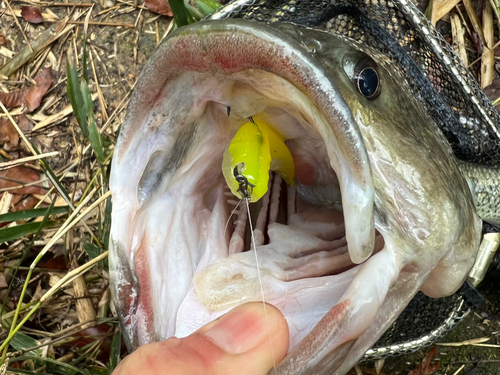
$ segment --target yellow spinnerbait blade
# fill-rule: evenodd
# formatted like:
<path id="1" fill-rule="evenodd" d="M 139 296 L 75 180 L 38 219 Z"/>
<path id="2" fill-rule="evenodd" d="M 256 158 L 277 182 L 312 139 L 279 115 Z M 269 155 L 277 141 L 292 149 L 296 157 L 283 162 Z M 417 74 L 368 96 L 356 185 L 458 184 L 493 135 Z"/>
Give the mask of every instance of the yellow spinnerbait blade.
<path id="1" fill-rule="evenodd" d="M 268 141 L 268 137 L 265 137 L 258 126 L 255 123 L 249 122 L 243 125 L 236 133 L 224 155 L 223 162 L 223 173 L 229 188 L 233 194 L 240 198 L 244 198 L 240 190 L 240 183 L 236 180 L 236 175 L 243 175 L 247 180 L 250 185 L 248 191 L 251 202 L 257 201 L 266 193 L 268 186 L 271 157 Z"/>
<path id="2" fill-rule="evenodd" d="M 268 191 L 269 171 L 273 170 L 281 174 L 287 183 L 293 185 L 294 170 L 293 157 L 285 144 L 283 138 L 267 125 L 262 122 L 257 123 L 252 121 L 244 124 L 237 132 L 224 154 L 222 169 L 226 182 L 232 193 L 241 199 L 249 198 L 251 202 L 256 202 Z"/>
<path id="3" fill-rule="evenodd" d="M 270 148 L 271 160 L 270 170 L 278 172 L 281 176 L 290 186 L 294 186 L 294 173 L 295 171 L 293 158 L 288 148 L 284 142 L 284 138 L 263 122 L 259 122 L 259 127 L 268 139 L 268 143 Z"/>

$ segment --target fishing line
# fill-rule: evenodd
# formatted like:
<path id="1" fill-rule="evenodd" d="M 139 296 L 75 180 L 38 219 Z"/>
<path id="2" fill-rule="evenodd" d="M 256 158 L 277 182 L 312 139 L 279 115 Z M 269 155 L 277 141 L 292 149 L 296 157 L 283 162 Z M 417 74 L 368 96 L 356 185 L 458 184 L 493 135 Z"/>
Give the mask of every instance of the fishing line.
<path id="1" fill-rule="evenodd" d="M 249 198 L 242 198 L 245 202 L 247 210 L 251 237 L 252 247 L 254 251 L 256 263 L 257 272 L 261 291 L 261 294 L 264 311 L 266 322 L 268 322 L 267 306 L 266 306 L 264 293 L 263 286 L 260 269 L 258 256 L 256 246 L 251 216 L 249 204 Z M 269 340 L 271 345 L 271 350 L 273 365 L 273 374 L 276 367 L 276 363 L 273 343 L 269 325 L 267 325 L 268 331 Z"/>
<path id="2" fill-rule="evenodd" d="M 241 204 L 242 200 L 239 200 L 239 201 L 232 211 L 227 220 L 225 225 L 224 232 L 224 236 L 226 235 L 227 231 L 228 225 L 235 212 Z"/>

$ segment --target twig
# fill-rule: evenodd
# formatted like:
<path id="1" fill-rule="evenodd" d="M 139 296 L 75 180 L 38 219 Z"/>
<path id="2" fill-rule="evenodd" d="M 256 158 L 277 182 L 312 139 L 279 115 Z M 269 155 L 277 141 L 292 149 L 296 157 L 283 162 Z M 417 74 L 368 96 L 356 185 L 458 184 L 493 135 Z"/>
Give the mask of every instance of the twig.
<path id="1" fill-rule="evenodd" d="M 24 183 L 21 181 L 10 179 L 5 177 L 1 177 L 0 179 L 5 180 L 12 181 L 19 184 L 20 185 L 10 187 L 0 188 L 0 193 L 23 188 L 31 186 L 34 186 L 38 188 L 44 189 L 48 189 L 48 188 L 42 185 L 37 184 L 42 183 L 49 180 L 46 179 L 40 180 L 28 183 Z"/>
<path id="2" fill-rule="evenodd" d="M 101 90 L 97 74 L 94 63 L 92 51 L 89 48 L 89 53 L 90 61 L 94 76 L 96 87 L 96 89 L 101 107 L 101 111 L 102 117 L 104 121 L 107 121 L 109 117 L 108 116 L 107 111 L 106 113 L 107 106 L 106 102 Z"/>
<path id="3" fill-rule="evenodd" d="M 159 22 L 155 21 L 155 28 L 156 42 L 157 47 L 160 43 L 159 28 L 158 23 Z"/>
<path id="4" fill-rule="evenodd" d="M 465 366 L 465 364 L 463 364 L 458 370 L 453 373 L 453 375 L 457 375 L 458 374 L 462 371 Z"/>
<path id="5" fill-rule="evenodd" d="M 53 334 L 54 338 L 49 341 L 43 343 L 36 346 L 31 347 L 20 350 L 13 353 L 14 355 L 18 355 L 38 349 L 48 345 L 52 345 L 69 337 L 71 337 L 77 333 L 85 329 L 101 324 L 107 323 L 116 322 L 116 318 L 106 318 L 102 319 L 98 319 L 97 321 L 90 321 L 79 323 L 64 329 L 58 332 Z"/>
<path id="6" fill-rule="evenodd" d="M 57 283 L 42 296 L 39 302 L 37 302 L 33 308 L 29 311 L 21 322 L 10 332 L 8 336 L 0 346 L 0 351 L 7 347 L 13 337 L 22 327 L 29 318 L 40 308 L 41 304 L 53 295 L 58 289 L 66 284 L 71 282 L 75 278 L 79 276 L 87 271 L 93 266 L 108 256 L 108 250 L 100 255 L 88 262 L 74 270 L 70 272 Z"/>
<path id="7" fill-rule="evenodd" d="M 69 272 L 50 289 L 40 298 L 40 303 L 44 302 L 54 294 L 58 289 L 71 282 L 76 278 L 85 273 L 88 269 L 108 256 L 109 251 L 105 251 L 105 252 L 101 254 L 95 258 L 81 266 Z"/>
<path id="8" fill-rule="evenodd" d="M 48 2 L 42 3 L 41 1 L 40 5 L 42 5 L 50 7 L 91 7 L 95 4 L 91 3 L 64 3 Z"/>
<path id="9" fill-rule="evenodd" d="M 89 25 L 104 26 L 124 27 L 127 28 L 135 28 L 134 24 L 124 23 L 103 22 L 92 21 L 87 22 Z M 66 23 L 73 25 L 84 25 L 86 21 L 69 21 Z"/>
<path id="10" fill-rule="evenodd" d="M 496 3 L 495 5 L 495 0 L 489 0 L 492 8 L 497 20 L 497 25 L 499 32 L 500 30 L 500 17 L 499 8 L 498 10 Z"/>
<path id="11" fill-rule="evenodd" d="M 119 8 L 120 6 L 121 5 L 116 5 L 112 7 L 101 11 L 102 12 L 97 13 L 96 16 L 97 17 L 107 13 L 111 11 L 113 11 Z"/>
<path id="12" fill-rule="evenodd" d="M 11 123 L 14 127 L 23 141 L 27 147 L 32 153 L 35 157 L 38 154 L 33 147 L 17 124 L 13 119 L 9 112 L 0 100 L 0 106 L 9 119 Z M 59 183 L 55 179 L 51 173 L 47 173 L 48 177 L 52 183 L 71 208 L 74 209 L 74 206 L 65 193 L 61 188 Z M 45 170 L 49 169 L 48 165 L 46 165 L 43 159 L 38 159 L 42 168 Z"/>
<path id="13" fill-rule="evenodd" d="M 8 76 L 17 70 L 21 66 L 23 65 L 44 48 L 71 30 L 76 26 L 67 24 L 69 18 L 65 18 L 41 33 L 39 37 L 32 42 L 33 51 L 26 47 L 24 48 L 2 67 L 0 70 L 0 75 Z"/>
<path id="14" fill-rule="evenodd" d="M 486 2 L 484 6 L 483 15 L 483 23 L 484 43 L 485 43 L 482 55 L 481 74 L 481 87 L 484 88 L 490 85 L 493 80 L 495 60 L 494 59 L 494 52 L 493 48 L 494 42 L 493 14 L 492 8 L 490 3 Z"/>
<path id="15" fill-rule="evenodd" d="M 59 287 L 74 280 L 77 277 L 85 272 L 90 267 L 97 262 L 96 259 L 102 260 L 107 255 L 107 251 L 84 265 L 70 272 L 43 295 L 40 300 L 35 306 L 14 329 L 14 325 L 20 312 L 23 299 L 32 274 L 34 269 L 43 256 L 53 245 L 61 237 L 77 223 L 81 220 L 95 208 L 111 195 L 109 191 L 98 199 L 77 217 L 76 216 L 82 208 L 91 198 L 98 189 L 94 189 L 92 193 L 88 196 L 85 199 L 75 210 L 47 244 L 40 252 L 30 266 L 30 269 L 27 275 L 14 316 L 13 321 L 9 335 L 5 341 L 0 347 L 0 351 L 4 349 L 18 330 L 22 327 L 27 320 L 41 305 L 45 300 L 54 294 Z"/>
<path id="16" fill-rule="evenodd" d="M 8 0 L 4 0 L 7 5 L 9 9 L 9 10 L 14 17 L 13 17 L 15 22 L 19 28 L 28 46 L 32 53 L 34 53 L 33 49 L 24 31 L 17 18 L 14 14 L 13 10 Z"/>
<path id="17" fill-rule="evenodd" d="M 463 0 L 463 3 L 473 27 L 476 32 L 481 40 L 483 46 L 485 46 L 485 41 L 483 31 L 481 27 L 481 24 L 478 17 L 476 13 L 473 5 L 470 0 Z"/>
<path id="18" fill-rule="evenodd" d="M 452 33 L 453 40 L 452 44 L 453 48 L 458 55 L 465 66 L 469 65 L 468 64 L 468 60 L 466 51 L 465 47 L 464 32 L 461 21 L 459 15 L 454 14 L 450 17 Z"/>
<path id="19" fill-rule="evenodd" d="M 125 107 L 128 103 L 126 100 L 130 95 L 136 86 L 137 80 L 136 80 L 133 85 L 128 92 L 124 97 L 115 110 L 111 115 L 108 120 L 102 127 L 99 132 L 102 134 L 109 126 L 114 119 Z"/>
<path id="20" fill-rule="evenodd" d="M 172 19 L 167 28 L 167 29 L 162 37 L 160 41 L 160 43 L 166 38 L 172 29 L 175 23 L 174 21 L 176 20 Z"/>
<path id="21" fill-rule="evenodd" d="M 492 338 L 488 337 L 481 337 L 483 338 L 478 338 L 462 341 L 464 342 L 448 343 L 438 343 L 435 345 L 442 346 L 449 346 L 453 347 L 468 346 L 488 346 L 493 345 L 493 347 L 500 347 L 500 345 L 486 344 L 482 344 L 482 343 L 490 340 Z"/>
<path id="22" fill-rule="evenodd" d="M 34 160 L 37 160 L 43 158 L 59 155 L 59 151 L 52 151 L 54 152 L 50 152 L 33 156 L 23 158 L 7 162 L 0 163 L 0 171 L 12 168 Z"/>
<path id="23" fill-rule="evenodd" d="M 99 203 L 103 200 L 103 196 L 99 199 L 86 210 L 84 212 L 85 215 L 80 215 L 77 219 L 73 220 L 76 216 L 92 197 L 97 190 L 95 187 L 92 192 L 85 198 L 72 213 L 69 217 L 52 238 L 44 247 L 40 252 L 31 265 L 30 268 L 34 268 L 38 262 L 41 257 L 51 248 L 56 241 L 60 238 L 72 227 L 96 206 L 96 202 Z M 108 192 L 107 196 L 111 195 Z"/>
<path id="24" fill-rule="evenodd" d="M 52 124 L 55 124 L 61 121 L 67 116 L 73 113 L 73 109 L 71 105 L 72 104 L 69 104 L 59 112 L 49 116 L 35 125 L 31 131 L 33 132 L 41 129 Z M 93 95 L 92 93 L 92 101 L 96 100 L 98 98 L 98 94 L 94 93 Z"/>
<path id="25" fill-rule="evenodd" d="M 432 14 L 431 21 L 433 25 L 443 17 L 450 12 L 451 9 L 457 5 L 460 1 L 461 0 L 434 0 L 434 4 L 432 10 Z"/>

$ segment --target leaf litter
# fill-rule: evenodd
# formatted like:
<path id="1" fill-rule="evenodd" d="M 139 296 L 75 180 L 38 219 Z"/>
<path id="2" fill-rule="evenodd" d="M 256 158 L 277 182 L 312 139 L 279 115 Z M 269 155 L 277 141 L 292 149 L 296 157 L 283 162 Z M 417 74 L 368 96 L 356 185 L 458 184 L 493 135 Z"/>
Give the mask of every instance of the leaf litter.
<path id="1" fill-rule="evenodd" d="M 178 26 L 197 21 L 219 5 L 211 0 L 198 0 L 184 5 L 182 1 L 147 0 L 144 4 L 119 0 L 79 3 L 1 2 L 0 10 L 0 100 L 3 104 L 0 113 L 0 156 L 2 164 L 21 162 L 0 172 L 0 237 L 7 238 L 0 246 L 0 373 L 8 368 L 10 373 L 110 374 L 125 354 L 117 319 L 110 302 L 109 279 L 106 260 L 111 208 L 108 183 L 109 168 L 114 146 L 130 95 L 144 63 L 167 33 Z M 492 101 L 500 97 L 498 30 L 499 0 L 434 0 L 433 2 L 419 1 L 420 6 L 465 61 L 479 82 L 492 84 L 485 89 Z M 469 372 L 473 368 L 476 374 L 495 374 L 498 363 L 497 349 L 475 345 L 439 347 L 426 357 L 428 350 L 422 350 L 412 355 L 357 366 L 351 373 L 396 375 L 409 373 L 426 374 L 438 363 L 442 368 L 437 373 Z M 500 320 L 498 282 L 490 279 L 481 287 L 488 300 L 485 308 L 468 317 L 442 341 L 450 343 L 459 343 L 479 337 L 489 337 L 493 346 L 499 344 Z"/>
<path id="2" fill-rule="evenodd" d="M 34 24 L 38 24 L 42 22 L 43 22 L 43 17 L 41 13 L 39 8 L 32 6 L 22 6 L 21 11 L 21 16 L 27 21 Z"/>
<path id="3" fill-rule="evenodd" d="M 28 112 L 32 112 L 39 107 L 42 99 L 52 84 L 52 69 L 50 67 L 44 69 L 34 77 L 35 85 L 30 85 L 30 86 L 19 90 L 15 90 L 8 93 L 0 93 L 0 101 L 8 108 L 16 107 L 25 104 Z"/>

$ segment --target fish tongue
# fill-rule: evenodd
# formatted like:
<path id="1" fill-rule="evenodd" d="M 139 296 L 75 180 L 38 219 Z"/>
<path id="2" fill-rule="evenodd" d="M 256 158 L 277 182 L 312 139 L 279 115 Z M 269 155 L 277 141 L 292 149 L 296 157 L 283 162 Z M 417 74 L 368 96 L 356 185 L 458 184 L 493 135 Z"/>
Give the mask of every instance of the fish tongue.
<path id="1" fill-rule="evenodd" d="M 343 345 L 361 336 L 368 328 L 376 316 L 380 316 L 379 310 L 389 290 L 398 276 L 399 269 L 392 251 L 386 246 L 383 250 L 371 257 L 367 262 L 363 264 L 338 304 L 333 307 L 298 345 L 293 348 L 285 359 L 278 367 L 278 374 L 305 374 L 310 373 L 311 369 L 321 369 L 319 362 L 324 358 L 332 358 L 334 353 Z M 353 356 L 351 349 L 348 357 L 359 358 L 358 350 Z M 367 349 L 374 342 L 370 341 L 366 346 Z"/>

